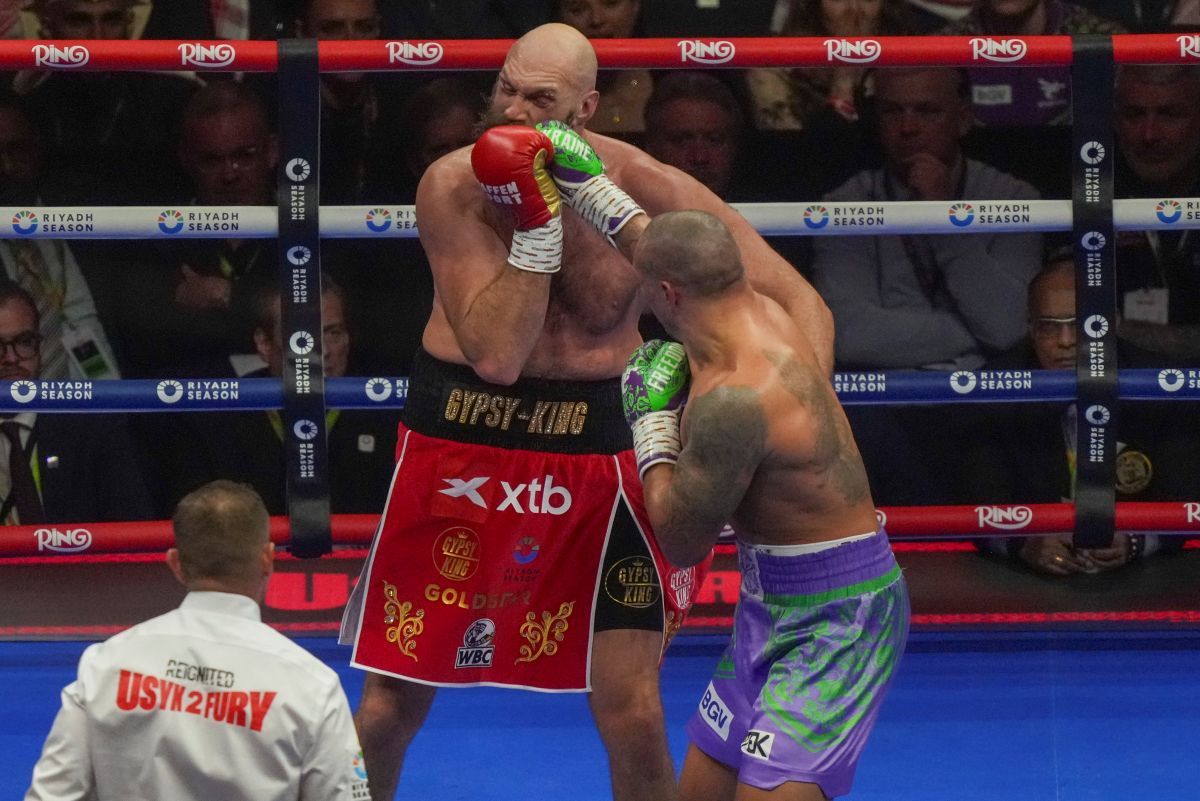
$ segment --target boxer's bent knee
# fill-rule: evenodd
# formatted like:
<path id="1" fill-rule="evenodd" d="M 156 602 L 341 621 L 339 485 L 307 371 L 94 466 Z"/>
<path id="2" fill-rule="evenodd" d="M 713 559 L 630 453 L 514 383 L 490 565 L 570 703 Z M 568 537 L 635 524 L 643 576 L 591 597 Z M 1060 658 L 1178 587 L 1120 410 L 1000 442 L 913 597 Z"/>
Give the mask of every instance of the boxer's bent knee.
<path id="1" fill-rule="evenodd" d="M 434 687 L 375 673 L 368 673 L 365 678 L 361 700 L 355 716 L 362 738 L 376 732 L 386 732 L 389 736 L 404 735 L 410 740 L 423 723 L 432 704 L 436 691 Z"/>

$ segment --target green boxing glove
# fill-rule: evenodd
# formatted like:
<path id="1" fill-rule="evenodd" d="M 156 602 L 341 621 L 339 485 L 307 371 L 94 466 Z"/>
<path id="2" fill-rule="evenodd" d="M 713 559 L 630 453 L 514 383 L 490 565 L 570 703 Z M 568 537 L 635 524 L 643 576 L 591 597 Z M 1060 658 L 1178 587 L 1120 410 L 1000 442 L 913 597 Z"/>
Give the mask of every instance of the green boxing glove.
<path id="1" fill-rule="evenodd" d="M 639 347 L 631 356 L 622 377 L 622 400 L 625 417 L 633 432 L 635 454 L 640 478 L 651 465 L 663 462 L 675 463 L 681 450 L 680 415 L 687 398 L 690 374 L 686 353 L 680 343 L 652 340 Z"/>
<path id="2" fill-rule="evenodd" d="M 535 127 L 547 136 L 554 146 L 554 158 L 550 165 L 550 171 L 564 200 L 585 220 L 611 241 L 628 221 L 645 212 L 628 194 L 609 179 L 604 171 L 604 164 L 590 144 L 574 129 L 559 120 L 539 124 Z"/>

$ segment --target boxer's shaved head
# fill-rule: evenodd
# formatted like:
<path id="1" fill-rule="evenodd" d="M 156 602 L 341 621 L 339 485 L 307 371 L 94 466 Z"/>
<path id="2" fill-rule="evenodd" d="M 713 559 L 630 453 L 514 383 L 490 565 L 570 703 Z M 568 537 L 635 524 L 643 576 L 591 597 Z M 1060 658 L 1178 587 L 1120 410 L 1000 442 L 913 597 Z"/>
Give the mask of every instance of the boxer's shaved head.
<path id="1" fill-rule="evenodd" d="M 668 282 L 683 292 L 700 296 L 717 294 L 745 277 L 737 244 L 727 227 L 716 217 L 703 211 L 687 210 L 662 214 L 654 218 L 642 234 L 634 255 L 634 264 L 647 278 Z"/>
<path id="2" fill-rule="evenodd" d="M 525 62 L 535 62 L 543 68 L 557 71 L 570 79 L 573 86 L 582 93 L 595 89 L 598 64 L 594 50 L 588 39 L 573 27 L 560 23 L 548 23 L 532 29 L 518 40 L 509 51 L 506 62 L 519 59 Z"/>
<path id="3" fill-rule="evenodd" d="M 600 96 L 596 90 L 597 60 L 589 40 L 573 28 L 560 23 L 549 23 L 533 29 L 513 44 L 497 77 L 489 106 L 481 118 L 480 132 L 497 124 L 516 124 L 531 125 L 552 120 L 562 121 L 580 130 L 594 112 Z"/>

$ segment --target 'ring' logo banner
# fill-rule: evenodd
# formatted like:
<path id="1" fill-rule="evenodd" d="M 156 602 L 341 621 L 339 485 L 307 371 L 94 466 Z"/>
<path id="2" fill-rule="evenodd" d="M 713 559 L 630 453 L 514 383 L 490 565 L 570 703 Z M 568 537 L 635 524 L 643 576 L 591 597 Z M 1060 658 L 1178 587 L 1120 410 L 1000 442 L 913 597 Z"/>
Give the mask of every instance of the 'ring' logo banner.
<path id="1" fill-rule="evenodd" d="M 712 65 L 726 63 L 732 60 L 736 54 L 736 48 L 732 42 L 721 40 L 709 42 L 697 40 L 681 40 L 676 44 L 680 49 L 681 61 Z"/>

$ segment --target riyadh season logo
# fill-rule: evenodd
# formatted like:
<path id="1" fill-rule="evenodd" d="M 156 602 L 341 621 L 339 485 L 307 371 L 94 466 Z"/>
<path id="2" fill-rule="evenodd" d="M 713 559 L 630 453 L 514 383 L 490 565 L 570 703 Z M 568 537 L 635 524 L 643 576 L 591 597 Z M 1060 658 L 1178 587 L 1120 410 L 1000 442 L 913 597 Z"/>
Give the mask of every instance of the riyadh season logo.
<path id="1" fill-rule="evenodd" d="M 1109 410 L 1103 405 L 1097 404 L 1088 407 L 1084 415 L 1087 422 L 1094 426 L 1103 426 L 1107 424 L 1111 418 Z"/>
<path id="2" fill-rule="evenodd" d="M 305 181 L 311 175 L 311 167 L 308 161 L 302 158 L 293 158 L 285 165 L 285 174 L 289 180 L 298 183 Z"/>
<path id="3" fill-rule="evenodd" d="M 180 211 L 172 209 L 166 209 L 159 213 L 157 220 L 157 226 L 162 233 L 170 235 L 178 233 L 184 228 L 184 217 Z"/>
<path id="4" fill-rule="evenodd" d="M 25 210 L 21 210 L 14 214 L 12 221 L 12 229 L 18 234 L 24 236 L 34 233 L 38 230 L 39 224 L 39 218 L 37 214 L 31 211 Z"/>
<path id="5" fill-rule="evenodd" d="M 364 390 L 368 399 L 375 402 L 381 402 L 390 398 L 393 391 L 393 387 L 392 382 L 384 378 L 376 377 L 368 380 L 365 385 Z"/>
<path id="6" fill-rule="evenodd" d="M 365 762 L 361 748 L 356 754 L 352 761 L 352 770 L 357 779 L 361 781 L 367 781 L 368 775 L 365 766 Z"/>
<path id="7" fill-rule="evenodd" d="M 1100 142 L 1092 140 L 1083 145 L 1080 151 L 1080 157 L 1087 165 L 1096 165 L 1101 163 L 1106 157 L 1106 150 Z"/>
<path id="8" fill-rule="evenodd" d="M 289 262 L 296 266 L 303 266 L 311 259 L 312 253 L 310 249 L 301 245 L 296 245 L 288 250 L 286 255 Z"/>
<path id="9" fill-rule="evenodd" d="M 317 424 L 310 420 L 302 419 L 296 422 L 293 427 L 293 432 L 298 439 L 305 441 L 310 441 L 316 438 L 319 431 Z"/>
<path id="10" fill-rule="evenodd" d="M 831 62 L 836 61 L 855 64 L 869 63 L 878 59 L 882 51 L 880 42 L 870 39 L 851 41 L 843 39 L 827 39 L 823 41 L 827 54 L 827 61 Z"/>
<path id="11" fill-rule="evenodd" d="M 1083 328 L 1088 337 L 1095 339 L 1100 339 L 1108 333 L 1109 329 L 1109 321 L 1102 315 L 1090 315 L 1084 322 Z"/>
<path id="12" fill-rule="evenodd" d="M 972 371 L 956 371 L 950 375 L 950 385 L 953 391 L 959 394 L 969 394 L 977 387 L 977 377 Z"/>
<path id="13" fill-rule="evenodd" d="M 367 212 L 365 220 L 366 227 L 371 231 L 377 233 L 381 233 L 386 231 L 391 227 L 392 221 L 392 216 L 390 210 L 383 208 L 373 208 Z"/>
<path id="14" fill-rule="evenodd" d="M 1180 218 L 1182 214 L 1182 209 L 1180 204 L 1174 199 L 1165 199 L 1160 201 L 1156 204 L 1155 213 L 1158 220 L 1164 223 L 1169 224 L 1177 222 Z"/>
<path id="15" fill-rule="evenodd" d="M 156 394 L 160 401 L 167 404 L 173 404 L 182 399 L 184 390 L 182 383 L 176 380 L 170 379 L 160 381 L 157 385 Z"/>
<path id="16" fill-rule="evenodd" d="M 956 227 L 967 227 L 974 221 L 975 217 L 973 206 L 968 203 L 955 203 L 950 206 L 948 211 L 949 222 Z"/>
<path id="17" fill-rule="evenodd" d="M 10 387 L 10 395 L 16 402 L 24 404 L 32 402 L 37 397 L 37 387 L 34 382 L 27 380 L 20 380 L 12 383 Z"/>
<path id="18" fill-rule="evenodd" d="M 822 205 L 812 205 L 805 208 L 803 215 L 803 222 L 809 229 L 818 230 L 823 228 L 829 223 L 829 213 L 827 208 Z"/>
<path id="19" fill-rule="evenodd" d="M 293 353 L 299 356 L 306 356 L 314 350 L 315 346 L 315 339 L 312 334 L 304 330 L 300 330 L 293 333 L 289 340 L 289 346 Z"/>
<path id="20" fill-rule="evenodd" d="M 519 564 L 526 565 L 531 563 L 538 558 L 540 550 L 540 546 L 534 538 L 529 536 L 523 536 L 518 540 L 513 549 L 512 555 L 514 560 Z"/>
<path id="21" fill-rule="evenodd" d="M 690 61 L 696 63 L 712 65 L 726 63 L 732 60 L 736 54 L 736 48 L 732 42 L 722 40 L 707 42 L 696 40 L 682 40 L 676 43 L 680 49 L 681 61 L 685 63 Z"/>
<path id="22" fill-rule="evenodd" d="M 1183 388 L 1185 384 L 1185 375 L 1181 370 L 1173 368 L 1159 370 L 1158 377 L 1158 384 L 1165 392 L 1176 392 Z"/>
<path id="23" fill-rule="evenodd" d="M 1093 252 L 1101 250 L 1105 246 L 1107 241 L 1104 235 L 1097 231 L 1092 231 L 1084 234 L 1081 240 L 1081 244 L 1084 249 Z"/>

